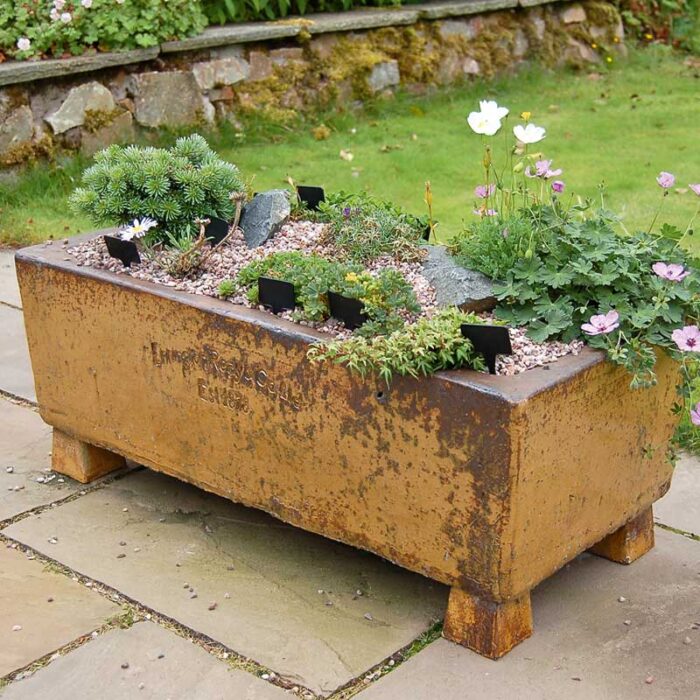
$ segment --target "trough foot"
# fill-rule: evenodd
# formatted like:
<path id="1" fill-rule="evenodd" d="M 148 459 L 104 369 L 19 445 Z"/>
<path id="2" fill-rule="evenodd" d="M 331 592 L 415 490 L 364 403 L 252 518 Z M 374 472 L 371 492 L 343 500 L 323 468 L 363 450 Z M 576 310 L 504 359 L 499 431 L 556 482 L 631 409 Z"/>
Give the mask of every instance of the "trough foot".
<path id="1" fill-rule="evenodd" d="M 651 506 L 626 524 L 606 537 L 590 549 L 592 553 L 618 563 L 629 564 L 636 560 L 654 547 L 654 525 L 652 508 Z"/>
<path id="2" fill-rule="evenodd" d="M 77 439 L 55 428 L 53 428 L 52 467 L 53 471 L 66 475 L 82 483 L 88 483 L 110 472 L 124 467 L 126 463 L 124 457 Z"/>
<path id="3" fill-rule="evenodd" d="M 483 656 L 493 659 L 498 659 L 532 634 L 532 617 L 530 596 L 529 592 L 513 600 L 499 603 L 483 599 L 468 593 L 457 587 L 451 589 L 442 635 L 447 639 L 467 647 Z"/>

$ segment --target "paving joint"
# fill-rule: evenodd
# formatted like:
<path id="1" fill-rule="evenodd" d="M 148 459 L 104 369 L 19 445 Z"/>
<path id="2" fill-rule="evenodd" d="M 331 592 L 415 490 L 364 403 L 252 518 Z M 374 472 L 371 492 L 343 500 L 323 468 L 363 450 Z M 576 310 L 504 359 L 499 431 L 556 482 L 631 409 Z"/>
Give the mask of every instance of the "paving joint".
<path id="1" fill-rule="evenodd" d="M 196 631 L 171 618 L 144 605 L 103 582 L 93 579 L 38 551 L 0 532 L 0 542 L 13 549 L 25 553 L 41 563 L 52 572 L 66 576 L 114 603 L 125 606 L 125 610 L 116 617 L 117 621 L 130 614 L 131 619 L 125 628 L 142 621 L 153 622 L 202 648 L 209 653 L 233 668 L 245 671 L 271 684 L 291 692 L 304 700 L 322 700 L 315 693 L 295 682 L 288 680 L 273 670 L 245 656 L 204 634 Z M 28 666 L 1 677 L 0 681 L 12 680 L 24 671 L 45 658 L 43 657 Z M 114 621 L 110 621 L 98 630 L 98 635 L 115 627 Z M 69 651 L 89 640 L 87 639 L 77 645 L 77 640 L 66 645 Z M 50 663 L 57 652 L 46 655 L 49 659 L 43 665 Z M 94 638 L 95 634 L 91 633 L 87 637 Z M 262 678 L 267 674 L 270 678 Z"/>
<path id="2" fill-rule="evenodd" d="M 688 539 L 700 542 L 700 535 L 667 525 L 660 522 L 655 522 L 656 526 L 671 533 L 680 535 Z"/>
<path id="3" fill-rule="evenodd" d="M 80 637 L 34 661 L 26 666 L 0 678 L 0 689 L 13 680 L 21 678 L 28 670 L 32 673 L 116 626 L 127 629 L 137 622 L 151 621 L 196 644 L 231 667 L 244 671 L 294 694 L 304 700 L 321 700 L 321 696 L 295 682 L 289 680 L 272 670 L 204 634 L 191 629 L 173 618 L 153 610 L 110 586 L 79 572 L 25 544 L 3 534 L 2 530 L 25 519 L 71 502 L 99 490 L 145 468 L 139 467 L 105 477 L 98 482 L 62 498 L 15 515 L 0 522 L 0 543 L 23 553 L 44 564 L 46 569 L 69 578 L 109 600 L 126 608 L 123 612 L 97 630 Z M 421 650 L 440 637 L 442 629 L 442 621 L 438 621 L 414 640 L 332 692 L 327 700 L 349 700 L 398 667 Z M 132 617 L 128 624 L 124 624 L 123 619 L 126 614 Z M 271 678 L 261 678 L 266 674 Z"/>
<path id="4" fill-rule="evenodd" d="M 39 408 L 38 403 L 37 403 L 25 398 L 7 391 L 1 388 L 0 389 L 0 397 L 11 402 L 11 403 L 32 409 L 37 413 Z"/>
<path id="5" fill-rule="evenodd" d="M 443 625 L 442 620 L 435 623 L 427 630 L 415 639 L 363 673 L 361 677 L 353 679 L 335 691 L 327 700 L 348 700 L 364 691 L 377 681 L 398 668 L 404 663 L 423 649 L 441 637 Z"/>
<path id="6" fill-rule="evenodd" d="M 115 628 L 127 629 L 141 620 L 134 616 L 133 611 L 129 609 L 125 609 L 120 613 L 113 616 L 98 628 L 81 636 L 55 649 L 41 657 L 18 669 L 0 677 L 0 690 L 13 681 L 22 679 L 26 676 L 30 676 L 39 670 L 45 667 L 58 658 L 65 655 Z M 55 571 L 57 567 L 51 566 L 51 570 Z M 4 536 L 0 535 L 0 540 L 5 540 Z"/>
<path id="7" fill-rule="evenodd" d="M 107 476 L 92 484 L 87 484 L 79 490 L 57 500 L 42 504 L 28 510 L 14 515 L 4 520 L 0 520 L 0 531 L 8 527 L 29 517 L 43 513 L 45 511 L 73 501 L 90 493 L 101 489 L 110 484 L 123 478 L 129 474 L 143 469 L 143 467 L 138 467 L 131 469 L 127 469 L 118 473 Z M 0 538 L 5 537 L 0 532 Z"/>

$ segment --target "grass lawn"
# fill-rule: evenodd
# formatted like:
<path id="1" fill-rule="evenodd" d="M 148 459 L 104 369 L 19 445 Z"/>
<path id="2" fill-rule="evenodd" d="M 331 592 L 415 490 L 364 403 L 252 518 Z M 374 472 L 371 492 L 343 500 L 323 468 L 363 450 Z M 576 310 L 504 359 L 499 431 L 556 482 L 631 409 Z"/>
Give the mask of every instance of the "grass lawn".
<path id="1" fill-rule="evenodd" d="M 430 180 L 433 186 L 435 215 L 440 222 L 439 237 L 445 240 L 472 216 L 473 188 L 480 180 L 481 140 L 466 127 L 465 117 L 486 95 L 511 109 L 507 132 L 523 109 L 532 112 L 532 121 L 549 129 L 541 150 L 563 170 L 568 192 L 585 197 L 596 196 L 600 182 L 606 184 L 606 205 L 621 214 L 628 230 L 648 226 L 662 197 L 654 178 L 663 169 L 677 174 L 679 188 L 700 180 L 700 65 L 688 65 L 685 56 L 650 48 L 599 73 L 579 74 L 534 70 L 491 83 L 473 84 L 426 97 L 402 96 L 373 106 L 361 115 L 346 113 L 324 119 L 333 132 L 327 140 L 315 141 L 310 130 L 318 124 L 307 122 L 290 129 L 250 123 L 241 139 L 229 133 L 211 138 L 222 155 L 238 165 L 255 190 L 284 186 L 288 177 L 298 183 L 319 184 L 330 190 L 367 190 L 422 214 L 424 181 Z M 0 243 L 14 245 L 69 235 L 91 228 L 88 222 L 70 214 L 65 201 L 87 160 L 70 159 L 57 166 L 42 165 L 30 171 L 15 185 L 0 185 Z M 659 220 L 686 226 L 699 202 L 692 192 L 672 193 Z M 339 158 L 341 148 L 354 154 L 352 162 Z"/>

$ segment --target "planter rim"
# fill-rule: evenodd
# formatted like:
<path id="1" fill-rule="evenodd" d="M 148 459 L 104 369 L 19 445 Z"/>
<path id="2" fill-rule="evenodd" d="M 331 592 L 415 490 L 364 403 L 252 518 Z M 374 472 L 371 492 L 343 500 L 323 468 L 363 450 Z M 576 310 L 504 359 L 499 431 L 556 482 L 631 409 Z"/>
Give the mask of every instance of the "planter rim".
<path id="1" fill-rule="evenodd" d="M 174 300 L 210 313 L 255 324 L 275 334 L 280 334 L 308 344 L 329 339 L 329 335 L 259 310 L 242 306 L 214 297 L 177 290 L 161 284 L 98 268 L 77 264 L 73 259 L 65 260 L 66 254 L 69 250 L 86 241 L 115 233 L 117 228 L 107 228 L 72 237 L 66 248 L 55 242 L 50 245 L 43 243 L 20 249 L 15 254 L 15 260 L 69 272 L 76 275 L 118 285 L 130 290 Z M 496 396 L 512 404 L 517 404 L 553 387 L 606 360 L 604 352 L 585 347 L 578 355 L 565 355 L 545 367 L 534 368 L 513 376 L 491 375 L 466 369 L 440 371 L 434 375 L 444 381 L 473 388 L 483 393 Z"/>

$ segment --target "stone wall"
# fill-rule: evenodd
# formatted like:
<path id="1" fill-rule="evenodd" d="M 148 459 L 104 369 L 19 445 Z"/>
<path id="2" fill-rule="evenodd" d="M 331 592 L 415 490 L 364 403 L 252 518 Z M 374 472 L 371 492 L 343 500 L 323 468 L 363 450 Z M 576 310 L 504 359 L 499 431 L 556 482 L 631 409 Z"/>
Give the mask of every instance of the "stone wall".
<path id="1" fill-rule="evenodd" d="M 62 60 L 16 67 L 19 82 L 0 87 L 0 164 L 6 169 L 62 149 L 78 149 L 90 154 L 111 143 L 132 141 L 140 130 L 211 125 L 226 120 L 237 126 L 240 114 L 261 113 L 273 121 L 292 121 L 302 112 L 357 105 L 369 99 L 388 97 L 399 87 L 413 92 L 512 70 L 527 61 L 537 61 L 549 66 L 568 64 L 579 67 L 607 61 L 624 49 L 622 24 L 614 6 L 602 2 L 562 3 L 488 11 L 488 7 L 510 6 L 508 0 L 442 3 L 450 12 L 435 20 L 417 6 L 403 12 L 367 11 L 314 20 L 296 20 L 294 35 L 262 41 L 265 26 L 273 36 L 293 25 L 276 22 L 256 25 L 231 30 L 234 43 L 217 28 L 202 37 L 175 43 L 148 60 L 114 65 L 114 54 L 109 55 L 108 66 L 74 74 Z M 40 69 L 42 77 L 30 81 L 31 71 Z M 6 70 L 0 77 L 5 84 L 11 81 Z M 435 15 L 439 3 L 425 6 Z M 354 24 L 356 28 L 342 32 L 337 29 Z M 51 70 L 61 73 L 49 78 Z"/>

